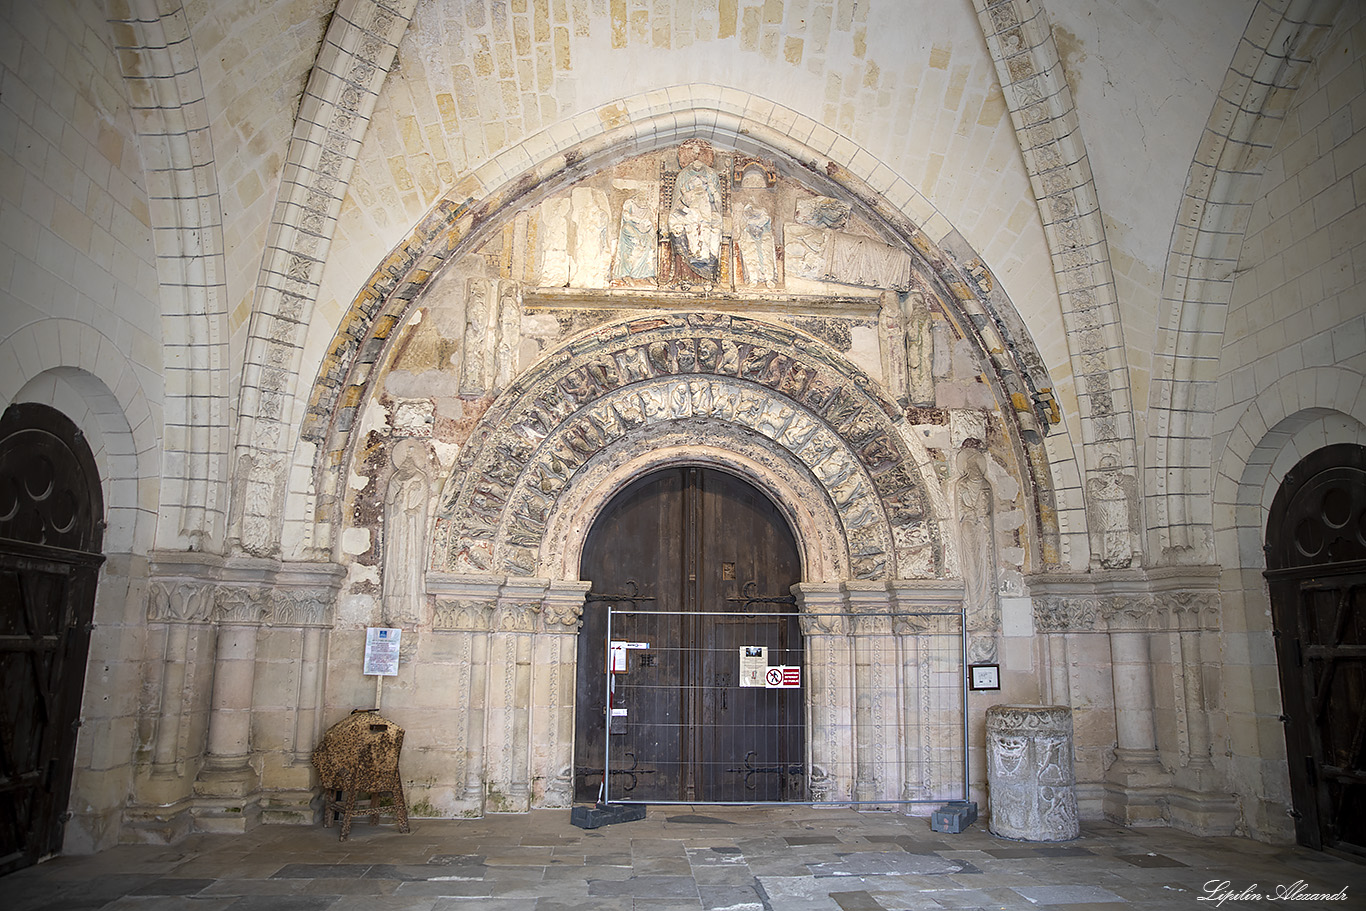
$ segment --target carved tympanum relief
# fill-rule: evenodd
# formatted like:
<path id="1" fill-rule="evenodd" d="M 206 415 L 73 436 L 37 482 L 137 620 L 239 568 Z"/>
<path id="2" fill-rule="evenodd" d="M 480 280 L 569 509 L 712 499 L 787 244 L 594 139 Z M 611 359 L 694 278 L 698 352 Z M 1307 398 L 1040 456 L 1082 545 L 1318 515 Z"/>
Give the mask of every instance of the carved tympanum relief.
<path id="1" fill-rule="evenodd" d="M 1002 578 L 1018 579 L 1027 560 L 1018 517 L 1032 514 L 1025 483 L 978 355 L 916 269 L 910 251 L 887 244 L 865 212 L 781 173 L 773 161 L 715 148 L 698 140 L 610 164 L 528 206 L 435 276 L 407 314 L 373 387 L 389 416 L 354 462 L 348 518 L 390 526 L 350 535 L 356 559 L 374 570 L 356 573 L 356 592 L 385 600 L 408 589 L 396 568 L 382 565 L 406 514 L 393 484 L 417 480 L 386 469 L 384 439 L 429 438 L 433 460 L 427 567 L 440 572 L 557 577 L 568 565 L 545 539 L 565 510 L 585 508 L 564 492 L 585 479 L 601 484 L 651 446 L 739 453 L 747 466 L 724 464 L 775 490 L 815 492 L 824 502 L 820 544 L 840 550 L 825 565 L 849 579 L 964 577 L 975 594 L 974 625 L 988 643 L 998 620 L 994 591 Z M 968 437 L 993 467 L 992 482 L 977 498 L 985 512 L 960 525 L 961 452 Z M 959 552 L 959 538 L 993 545 L 965 548 L 983 568 L 965 571 Z"/>

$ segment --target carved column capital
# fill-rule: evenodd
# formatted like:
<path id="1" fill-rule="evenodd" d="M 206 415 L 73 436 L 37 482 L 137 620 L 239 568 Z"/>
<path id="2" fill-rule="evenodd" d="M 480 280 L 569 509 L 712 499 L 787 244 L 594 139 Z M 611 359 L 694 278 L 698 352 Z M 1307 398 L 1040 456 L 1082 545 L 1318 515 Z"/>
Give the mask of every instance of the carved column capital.
<path id="1" fill-rule="evenodd" d="M 1179 591 L 1177 592 L 1165 592 L 1158 597 L 1159 610 L 1167 621 L 1169 628 L 1180 631 L 1219 630 L 1221 621 L 1221 599 L 1218 591 Z"/>
<path id="2" fill-rule="evenodd" d="M 490 600 L 478 600 L 443 598 L 436 598 L 433 619 L 433 631 L 455 631 L 486 632 L 493 627 L 494 602 Z"/>
<path id="3" fill-rule="evenodd" d="M 1102 614 L 1102 606 L 1106 599 L 1094 596 L 1043 595 L 1032 598 L 1035 629 L 1041 632 L 1053 633 L 1076 632 L 1092 632 L 1098 628 L 1098 620 Z"/>
<path id="4" fill-rule="evenodd" d="M 210 619 L 215 601 L 215 585 L 209 581 L 162 580 L 152 579 L 148 587 L 148 620 L 158 622 L 205 623 Z"/>
<path id="5" fill-rule="evenodd" d="M 582 616 L 586 597 L 591 586 L 591 582 L 566 581 L 564 582 L 551 582 L 546 592 L 540 616 L 541 631 L 548 633 L 577 633 Z"/>
<path id="6" fill-rule="evenodd" d="M 249 626 L 258 626 L 268 623 L 272 612 L 273 601 L 268 590 L 256 585 L 234 584 L 221 584 L 216 588 L 211 617 L 213 621 L 222 626 L 234 625 Z"/>
<path id="7" fill-rule="evenodd" d="M 799 622 L 804 636 L 823 635 L 844 635 L 848 633 L 846 593 L 839 583 L 800 583 L 792 587 L 800 613 Z"/>
<path id="8" fill-rule="evenodd" d="M 1160 603 L 1157 598 L 1146 594 L 1121 594 L 1099 599 L 1099 611 L 1107 629 L 1111 631 L 1148 631 L 1160 628 Z"/>

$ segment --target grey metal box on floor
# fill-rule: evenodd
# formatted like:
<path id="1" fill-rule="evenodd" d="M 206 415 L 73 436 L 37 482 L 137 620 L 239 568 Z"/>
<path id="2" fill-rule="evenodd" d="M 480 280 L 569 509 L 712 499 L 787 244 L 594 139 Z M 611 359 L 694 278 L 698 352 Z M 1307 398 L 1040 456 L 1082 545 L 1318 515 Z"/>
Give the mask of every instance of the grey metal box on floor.
<path id="1" fill-rule="evenodd" d="M 932 812 L 930 821 L 931 829 L 937 832 L 952 834 L 960 834 L 977 819 L 977 804 L 973 801 L 950 801 L 940 808 Z"/>

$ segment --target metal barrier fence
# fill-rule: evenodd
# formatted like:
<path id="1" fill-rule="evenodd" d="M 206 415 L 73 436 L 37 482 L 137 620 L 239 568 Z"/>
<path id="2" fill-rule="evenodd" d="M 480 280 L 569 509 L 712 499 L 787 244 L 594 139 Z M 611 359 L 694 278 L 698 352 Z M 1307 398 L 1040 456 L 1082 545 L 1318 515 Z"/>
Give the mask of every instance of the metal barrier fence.
<path id="1" fill-rule="evenodd" d="M 605 673 L 607 726 L 602 802 L 680 803 L 927 804 L 967 798 L 963 620 L 960 613 L 833 614 L 672 612 L 609 609 Z"/>

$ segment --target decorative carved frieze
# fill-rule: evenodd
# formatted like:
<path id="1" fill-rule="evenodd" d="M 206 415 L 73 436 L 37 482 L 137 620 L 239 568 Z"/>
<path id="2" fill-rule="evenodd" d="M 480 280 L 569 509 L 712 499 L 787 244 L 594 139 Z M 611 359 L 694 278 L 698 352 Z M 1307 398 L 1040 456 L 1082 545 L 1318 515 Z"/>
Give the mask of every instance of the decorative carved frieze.
<path id="1" fill-rule="evenodd" d="M 286 627 L 332 627 L 333 612 L 343 568 L 330 563 L 284 563 L 260 559 L 227 560 L 178 554 L 156 554 L 152 560 L 148 591 L 148 620 L 159 622 L 241 624 Z"/>
<path id="2" fill-rule="evenodd" d="M 335 591 L 327 589 L 279 589 L 274 592 L 272 598 L 272 609 L 267 620 L 270 626 L 299 628 L 316 627 L 330 628 L 333 624 L 333 608 L 336 598 Z"/>
<path id="3" fill-rule="evenodd" d="M 1156 593 L 1037 595 L 1033 598 L 1034 629 L 1044 633 L 1093 632 L 1112 630 L 1218 630 L 1220 622 L 1220 599 L 1217 591 L 1200 590 L 1196 591 L 1169 591 Z"/>
<path id="4" fill-rule="evenodd" d="M 1101 614 L 1101 598 L 1090 596 L 1074 597 L 1054 595 L 1034 597 L 1033 602 L 1034 628 L 1040 632 L 1071 632 L 1094 631 L 1098 628 L 1097 621 Z"/>

